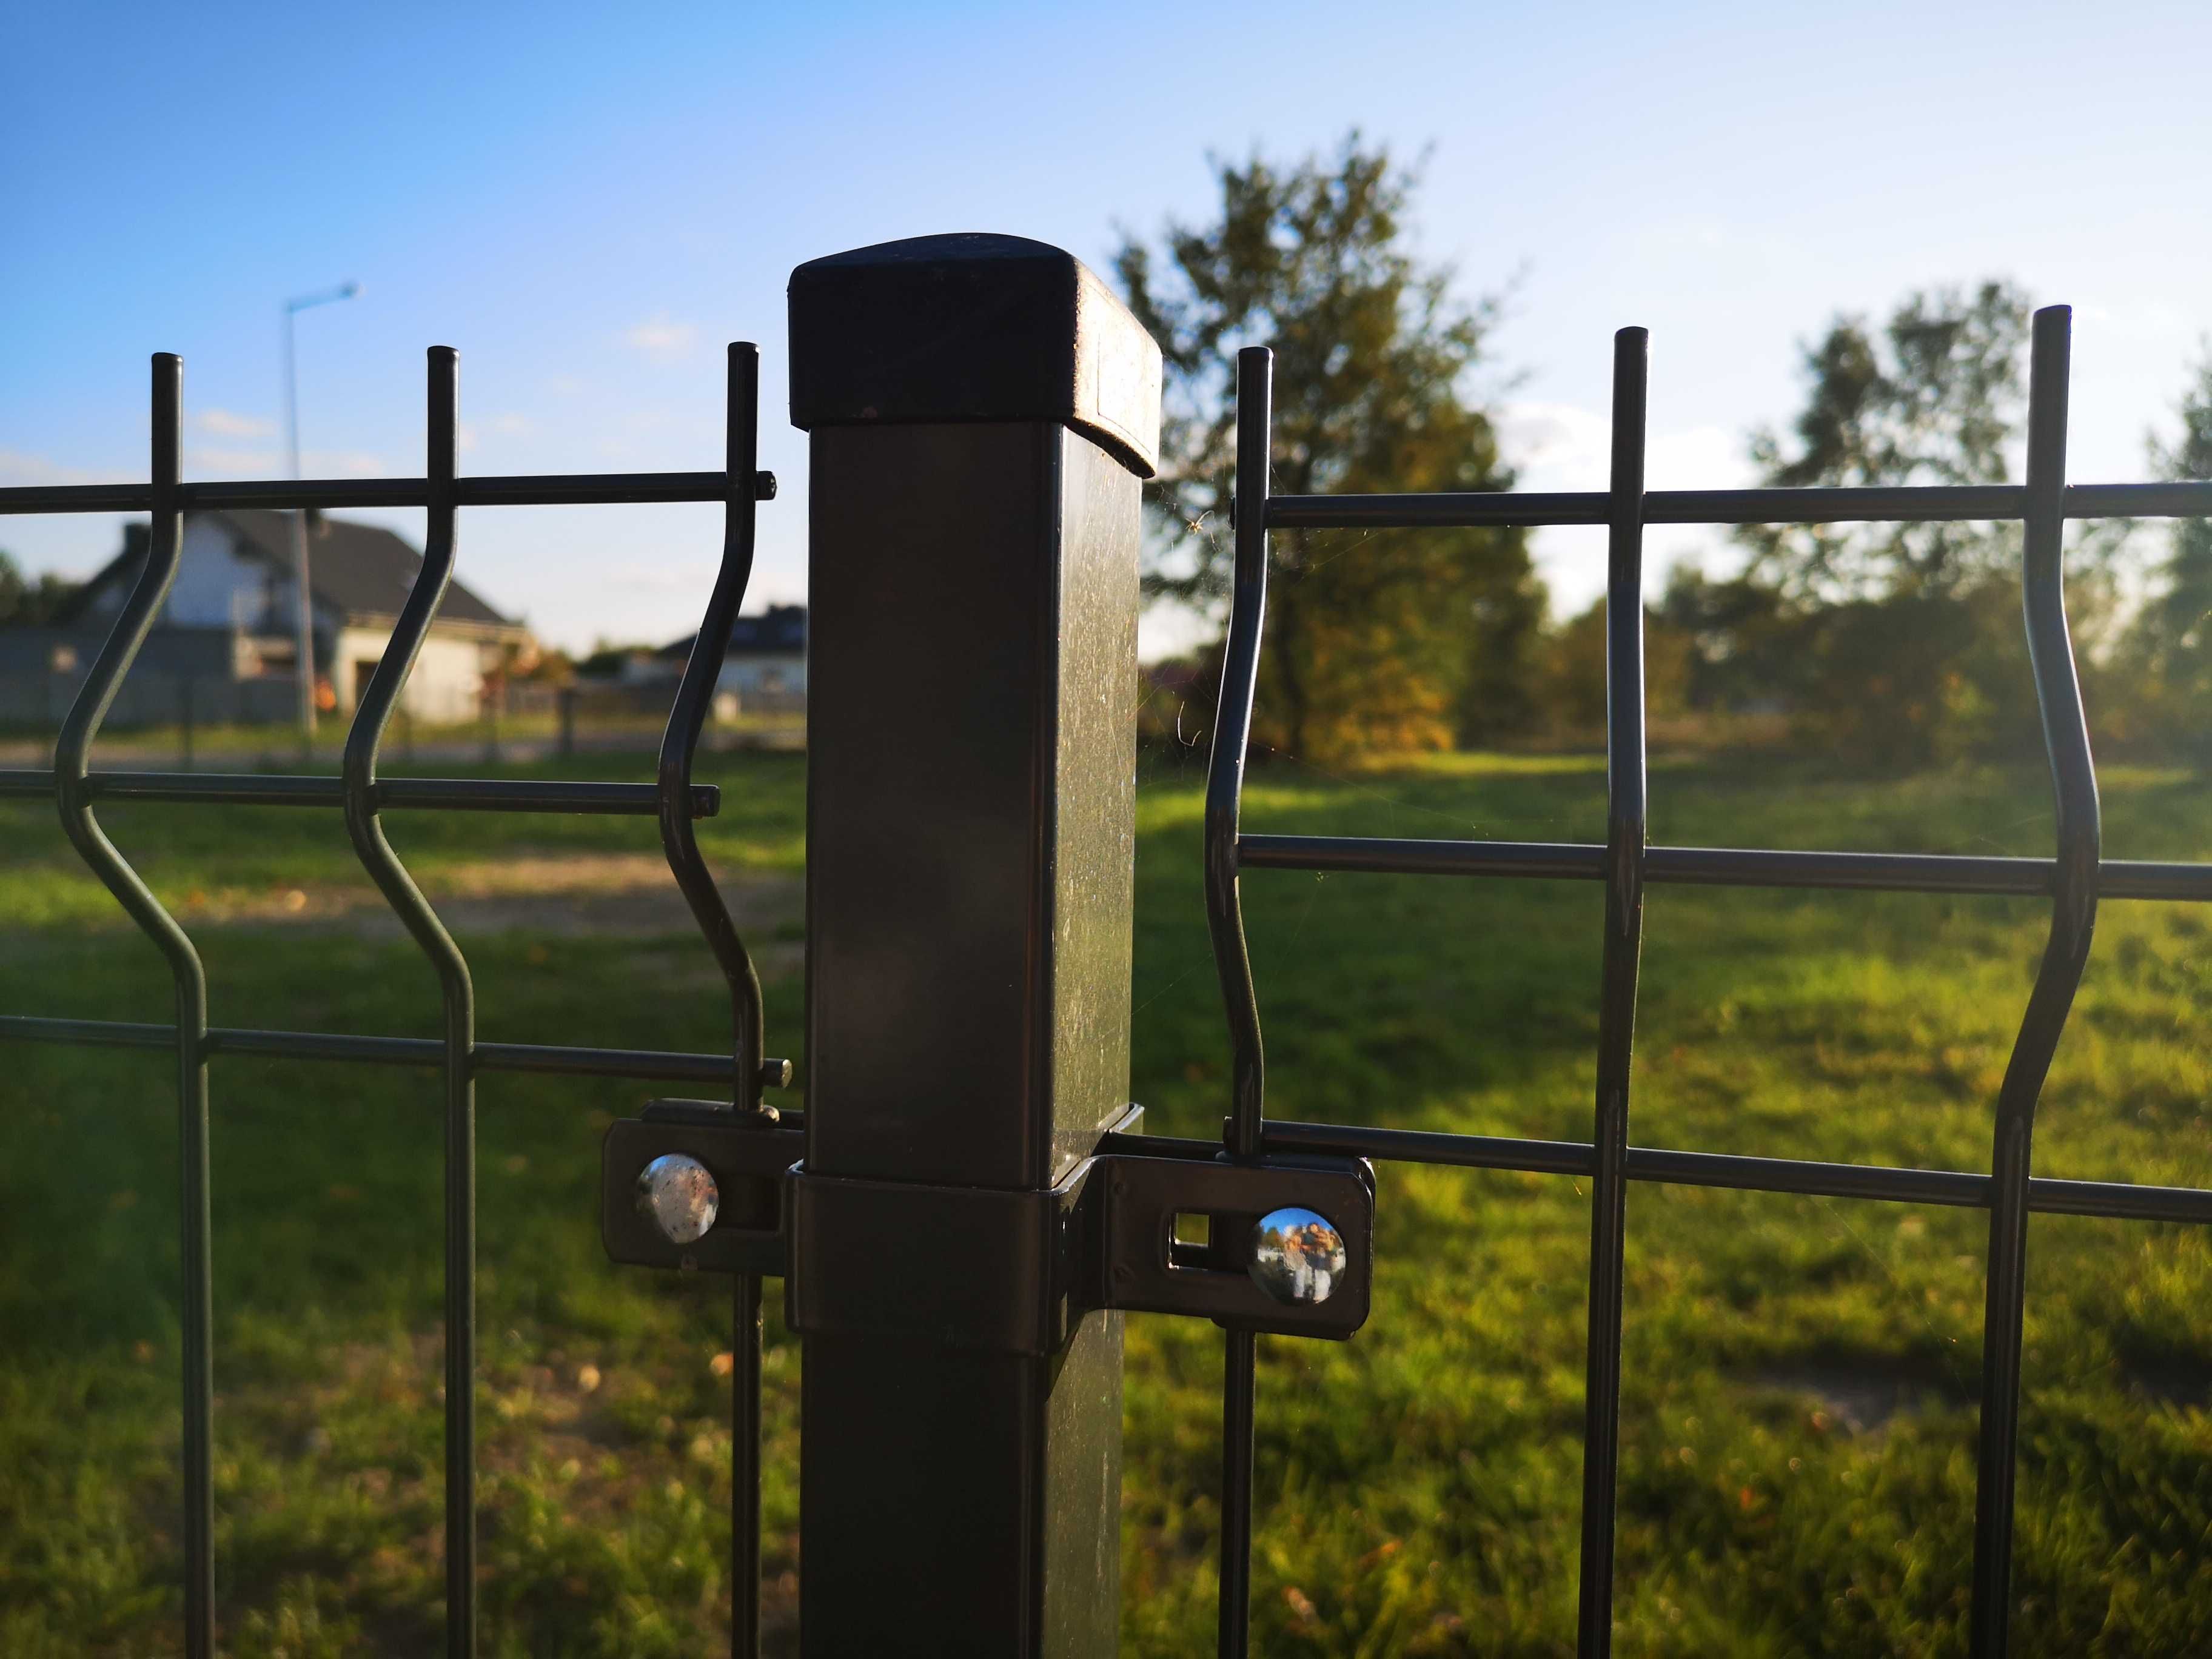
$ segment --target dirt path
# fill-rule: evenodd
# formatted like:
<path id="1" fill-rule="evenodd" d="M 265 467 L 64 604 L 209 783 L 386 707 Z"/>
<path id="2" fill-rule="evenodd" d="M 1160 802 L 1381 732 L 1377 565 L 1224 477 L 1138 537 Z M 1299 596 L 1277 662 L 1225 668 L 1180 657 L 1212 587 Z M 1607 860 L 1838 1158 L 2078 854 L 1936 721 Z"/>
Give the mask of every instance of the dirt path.
<path id="1" fill-rule="evenodd" d="M 647 937 L 692 932 L 696 927 L 663 860 L 644 854 L 532 854 L 432 867 L 417 877 L 427 896 L 458 937 L 516 932 L 562 936 Z M 341 932 L 364 938 L 397 938 L 404 931 L 382 897 L 365 883 L 193 891 L 174 907 L 186 927 Z M 750 874 L 721 880 L 724 898 L 758 957 L 774 951 L 779 934 L 787 946 L 803 912 L 803 881 L 795 876 Z"/>

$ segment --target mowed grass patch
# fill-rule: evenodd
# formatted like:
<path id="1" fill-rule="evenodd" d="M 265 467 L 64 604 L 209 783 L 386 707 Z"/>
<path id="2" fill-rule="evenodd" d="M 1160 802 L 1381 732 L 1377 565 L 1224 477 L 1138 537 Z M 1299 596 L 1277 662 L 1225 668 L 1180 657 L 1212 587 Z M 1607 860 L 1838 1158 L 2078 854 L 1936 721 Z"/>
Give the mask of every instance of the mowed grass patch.
<path id="1" fill-rule="evenodd" d="M 1983 1218 L 1967 1212 L 1638 1186 L 1631 1194 L 1620 1609 L 1624 1653 L 1859 1654 L 1962 1652 L 1982 1290 Z M 1384 1167 L 1375 1317 L 1348 1345 L 1262 1342 L 1255 1645 L 1270 1654 L 1560 1654 L 1573 1649 L 1589 1205 L 1572 1178 Z M 214 1074 L 221 1593 L 228 1652 L 416 1653 L 434 1646 L 440 1609 L 439 1133 L 433 1073 L 219 1059 Z M 608 1267 L 596 1237 L 598 1135 L 653 1091 L 597 1081 L 488 1076 L 479 1087 L 486 1652 L 501 1655 L 715 1653 L 727 1618 L 727 1285 Z M 176 1605 L 174 1109 L 163 1056 L 10 1047 L 0 1124 L 0 1652 L 171 1651 Z M 2047 923 L 2031 902 L 1654 889 L 1649 906 L 1633 1136 L 1641 1144 L 1973 1169 L 1986 1163 L 1989 1110 Z M 1594 884 L 1255 873 L 1244 881 L 1277 1116 L 1582 1139 L 1589 1135 L 1601 890 Z M 2175 1653 L 2212 1625 L 2212 1351 L 2201 1319 L 2212 1270 L 2197 1231 L 2038 1217 L 2033 1233 L 2018 1626 L 2026 1652 Z M 391 838 L 465 926 L 486 1039 L 717 1048 L 724 1010 L 702 946 L 660 910 L 589 884 L 656 845 L 650 821 L 392 813 Z M 430 1035 L 435 982 L 407 942 L 357 924 L 362 881 L 334 812 L 142 806 L 101 816 L 203 942 L 217 1023 Z M 2045 1099 L 2037 1167 L 2050 1175 L 2193 1183 L 2212 1179 L 2203 1024 L 2212 938 L 2186 907 L 2112 904 Z M 1866 781 L 1802 767 L 1656 766 L 1651 830 L 1662 842 L 2037 853 L 2048 848 L 2047 786 L 2027 771 Z M 1124 1512 L 1125 1651 L 1212 1650 L 1220 1339 L 1210 1324 L 1132 1319 Z M 1199 892 L 1200 784 L 1191 767 L 1149 763 L 1140 799 L 1134 1092 L 1157 1132 L 1212 1136 L 1226 1106 L 1227 1049 Z M 1602 763 L 1574 755 L 1324 775 L 1281 763 L 1255 769 L 1246 816 L 1253 830 L 1544 840 L 1602 837 Z M 18 803 L 0 812 L 0 1004 L 9 1012 L 163 1019 L 169 993 L 157 959 L 69 860 L 49 809 Z M 742 905 L 803 867 L 803 763 L 765 756 L 703 763 L 726 805 L 701 836 Z M 768 1511 L 771 1636 L 788 1651 L 794 1615 L 797 1356 L 769 1289 Z M 2113 856 L 2212 854 L 2212 792 L 2183 775 L 2114 772 L 2103 781 Z M 770 903 L 757 913 L 779 1048 L 799 1041 L 795 927 Z M 532 908 L 468 909 L 487 865 L 583 872 Z M 562 775 L 619 775 L 598 757 Z"/>

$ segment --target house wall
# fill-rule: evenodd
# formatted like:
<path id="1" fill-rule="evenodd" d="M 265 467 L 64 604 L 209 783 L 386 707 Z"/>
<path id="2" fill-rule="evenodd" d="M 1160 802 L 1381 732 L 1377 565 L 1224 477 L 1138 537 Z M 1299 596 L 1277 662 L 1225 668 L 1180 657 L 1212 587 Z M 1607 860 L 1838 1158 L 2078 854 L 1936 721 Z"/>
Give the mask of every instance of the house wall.
<path id="1" fill-rule="evenodd" d="M 277 571 L 258 558 L 240 552 L 233 533 L 223 525 L 206 517 L 186 517 L 178 568 L 157 626 L 188 628 L 238 628 L 289 635 L 295 630 L 295 586 L 289 572 Z M 86 608 L 86 618 L 112 621 L 128 595 L 128 583 L 111 581 L 94 592 Z M 343 618 L 327 606 L 318 605 L 313 617 L 318 640 L 326 641 Z"/>
<path id="2" fill-rule="evenodd" d="M 741 701 L 780 697 L 803 699 L 806 690 L 806 659 L 803 652 L 786 654 L 733 654 L 726 658 L 717 681 L 717 692 L 736 694 Z"/>
<path id="3" fill-rule="evenodd" d="M 202 627 L 254 626 L 267 614 L 273 619 L 278 603 L 286 607 L 281 614 L 289 620 L 295 585 L 288 580 L 280 580 L 261 560 L 240 556 L 231 534 L 220 524 L 202 517 L 186 520 L 178 572 L 161 619 L 172 626 Z"/>
<path id="4" fill-rule="evenodd" d="M 295 683 L 289 673 L 242 679 L 235 676 L 235 637 L 228 628 L 155 629 L 120 686 L 108 718 L 114 727 L 181 723 L 187 715 L 197 724 L 256 724 L 290 720 L 296 707 Z M 106 635 L 105 628 L 12 628 L 0 630 L 0 724 L 50 729 L 58 724 L 81 690 Z"/>
<path id="5" fill-rule="evenodd" d="M 463 723 L 479 718 L 488 648 L 473 640 L 432 633 L 424 641 L 410 674 L 399 706 L 414 719 L 430 724 Z M 320 666 L 329 677 L 341 712 L 351 714 L 369 678 L 364 666 L 380 662 L 389 640 L 386 629 L 341 629 L 330 661 Z"/>
<path id="6" fill-rule="evenodd" d="M 211 518 L 187 518 L 176 578 L 140 665 L 126 682 L 112 717 L 120 724 L 173 721 L 188 696 L 198 721 L 290 720 L 297 704 L 289 656 L 272 672 L 260 672 L 258 657 L 233 629 L 268 629 L 278 645 L 293 633 L 296 588 L 289 574 L 239 550 L 233 531 Z M 127 583 L 110 583 L 91 597 L 81 629 L 72 630 L 0 629 L 0 720 L 46 724 L 68 702 L 127 594 Z M 483 676 L 498 654 L 476 639 L 434 629 L 422 648 L 400 706 L 414 719 L 431 724 L 466 723 L 480 717 Z M 317 672 L 329 679 L 340 714 L 350 714 L 367 681 L 361 666 L 380 659 L 388 641 L 388 624 L 352 628 L 341 612 L 319 605 L 314 614 Z M 53 670 L 51 653 L 59 644 L 82 659 L 75 673 Z"/>

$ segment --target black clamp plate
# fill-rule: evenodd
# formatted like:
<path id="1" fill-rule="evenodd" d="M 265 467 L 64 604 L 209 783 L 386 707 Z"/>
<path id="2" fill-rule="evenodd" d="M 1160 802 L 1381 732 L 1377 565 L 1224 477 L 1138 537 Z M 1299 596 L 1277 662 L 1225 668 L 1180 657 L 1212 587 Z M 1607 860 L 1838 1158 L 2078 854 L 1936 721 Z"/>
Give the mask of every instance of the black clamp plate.
<path id="1" fill-rule="evenodd" d="M 799 1165 L 789 1176 L 792 1273 L 787 1286 L 786 1318 L 792 1328 L 805 1333 L 908 1337 L 958 1347 L 1048 1356 L 1061 1351 L 1089 1304 L 1080 1293 L 1085 1209 L 1098 1159 L 1086 1159 L 1057 1188 L 1044 1192 L 953 1188 L 815 1176 Z"/>
<path id="2" fill-rule="evenodd" d="M 1106 1200 L 1099 1207 L 1100 1305 L 1132 1310 L 1190 1314 L 1255 1332 L 1346 1340 L 1364 1324 L 1370 1309 L 1375 1191 L 1371 1165 L 1363 1159 L 1272 1157 L 1261 1163 L 1231 1163 L 1225 1155 L 1160 1157 L 1113 1153 L 1092 1160 L 1105 1170 Z M 1322 1301 L 1284 1303 L 1262 1288 L 1249 1271 L 1261 1218 L 1284 1208 L 1311 1211 L 1331 1224 L 1341 1239 L 1346 1261 Z M 1205 1245 L 1182 1245 L 1173 1240 L 1177 1216 L 1203 1214 L 1209 1222 Z"/>
<path id="3" fill-rule="evenodd" d="M 957 1347 L 1050 1357 L 1062 1351 L 1085 1313 L 1105 1309 L 1197 1316 L 1252 1332 L 1346 1340 L 1365 1322 L 1370 1303 L 1375 1193 L 1372 1169 L 1364 1159 L 1282 1157 L 1236 1163 L 1207 1144 L 1135 1136 L 1142 1109 L 1133 1108 L 1100 1137 L 1100 1149 L 1048 1191 L 961 1188 L 819 1176 L 803 1165 L 804 1133 L 795 1122 L 757 1127 L 709 1103 L 663 1101 L 610 1127 L 603 1150 L 602 1230 L 611 1259 L 637 1265 L 787 1277 L 786 1320 L 795 1331 L 902 1336 Z M 1279 1301 L 1251 1272 L 1261 1218 L 1282 1210 L 1311 1211 L 1335 1231 L 1345 1257 L 1320 1301 Z M 653 1159 L 672 1152 L 696 1158 L 715 1177 L 721 1205 L 714 1226 L 692 1244 L 672 1244 L 637 1207 L 637 1178 Z M 1206 1243 L 1179 1243 L 1174 1235 L 1179 1216 L 1206 1217 Z"/>
<path id="4" fill-rule="evenodd" d="M 729 1104 L 664 1099 L 649 1103 L 640 1118 L 620 1120 L 610 1126 L 602 1145 L 602 1235 L 610 1259 L 620 1264 L 781 1278 L 787 1264 L 785 1173 L 805 1155 L 803 1121 L 788 1113 L 779 1123 L 740 1117 Z M 670 1153 L 694 1158 L 714 1176 L 720 1199 L 715 1222 L 702 1237 L 686 1245 L 672 1243 L 638 1208 L 637 1186 L 641 1173 L 654 1159 Z"/>

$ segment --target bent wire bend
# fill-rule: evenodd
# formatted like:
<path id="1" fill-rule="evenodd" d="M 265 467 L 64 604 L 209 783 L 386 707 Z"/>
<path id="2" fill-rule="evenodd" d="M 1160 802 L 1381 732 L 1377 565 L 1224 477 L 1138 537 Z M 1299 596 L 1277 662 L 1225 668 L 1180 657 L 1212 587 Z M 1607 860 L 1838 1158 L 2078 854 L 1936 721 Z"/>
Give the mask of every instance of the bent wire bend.
<path id="1" fill-rule="evenodd" d="M 662 847 L 670 868 L 727 982 L 731 997 L 733 1105 L 773 1122 L 775 1114 L 762 1102 L 763 1087 L 788 1081 L 788 1062 L 763 1057 L 763 1000 L 758 975 L 726 902 L 699 849 L 690 807 L 696 754 L 754 560 L 757 501 L 774 496 L 773 477 L 756 472 L 759 350 L 752 343 L 734 343 L 728 349 L 725 540 L 717 578 L 678 687 L 659 757 L 659 823 Z"/>
<path id="2" fill-rule="evenodd" d="M 726 441 L 725 537 L 717 577 L 676 692 L 658 762 L 659 823 L 666 862 L 727 982 L 732 1005 L 731 1085 L 734 1112 L 764 1126 L 779 1115 L 762 1097 L 763 1088 L 789 1082 L 789 1061 L 763 1057 L 764 1011 L 760 978 L 697 843 L 692 808 L 695 757 L 753 564 L 757 501 L 774 498 L 774 477 L 757 471 L 758 349 L 752 343 L 733 343 L 728 349 Z M 738 1274 L 732 1283 L 732 1651 L 736 1659 L 757 1656 L 760 1640 L 760 1530 L 759 1457 L 763 1343 L 761 1284 L 756 1275 Z"/>
<path id="3" fill-rule="evenodd" d="M 1627 1150 L 1633 1039 L 1640 958 L 1646 840 L 1647 777 L 1641 564 L 1647 420 L 1648 331 L 1629 326 L 1615 333 L 1613 358 L 1607 621 L 1607 834 L 1604 860 L 1606 890 L 1594 1123 L 1590 1268 L 1587 1340 L 1584 1463 L 1578 1596 L 1578 1659 L 1602 1659 L 1611 1652 L 1622 1375 Z"/>
<path id="4" fill-rule="evenodd" d="M 2052 885 L 2054 908 L 2048 941 L 2000 1090 L 1994 1131 L 1970 1650 L 1976 1659 L 1998 1659 L 2007 1652 L 2026 1282 L 2026 1250 L 2033 1121 L 2038 1100 L 2087 961 L 2095 920 L 2100 854 L 2100 810 L 2083 703 L 2064 607 L 2063 552 L 2071 307 L 2055 306 L 2039 310 L 2033 319 L 2022 566 L 2024 619 L 2054 795 L 2057 845 Z"/>
<path id="5" fill-rule="evenodd" d="M 183 1486 L 185 1652 L 194 1659 L 214 1653 L 211 1438 L 212 1390 L 206 976 L 191 939 L 106 836 L 92 812 L 89 768 L 91 747 L 169 592 L 179 564 L 182 538 L 180 444 L 181 358 L 164 352 L 152 357 L 151 521 L 145 562 L 60 730 L 55 752 L 54 784 L 61 824 L 77 853 L 167 959 L 174 984 L 181 1194 Z"/>
<path id="6" fill-rule="evenodd" d="M 1268 470 L 1272 412 L 1272 352 L 1265 347 L 1240 349 L 1237 361 L 1237 426 L 1234 526 L 1235 550 L 1232 598 L 1204 809 L 1204 878 L 1208 928 L 1233 1045 L 1231 1110 L 1227 1129 L 1229 1151 L 1245 1158 L 1257 1153 L 1264 1101 L 1264 1055 L 1258 1011 L 1241 909 L 1237 847 L 1242 793 L 1259 667 L 1267 598 Z"/>
<path id="7" fill-rule="evenodd" d="M 1259 1016 L 1242 915 L 1238 877 L 1238 833 L 1243 787 L 1264 623 L 1267 559 L 1267 519 L 1272 416 L 1272 352 L 1265 347 L 1240 349 L 1237 359 L 1234 585 L 1204 810 L 1204 874 L 1208 928 L 1233 1046 L 1231 1109 L 1224 1131 L 1229 1152 L 1238 1158 L 1259 1155 L 1264 1100 L 1264 1059 Z M 1218 1651 L 1225 1659 L 1241 1659 L 1248 1652 L 1256 1350 L 1252 1331 L 1231 1328 L 1224 1333 L 1223 1478 Z"/>
<path id="8" fill-rule="evenodd" d="M 378 814 L 376 771 L 380 743 L 451 579 L 456 557 L 457 352 L 438 346 L 428 352 L 428 508 L 423 561 L 348 732 L 342 768 L 344 817 L 359 860 L 435 970 L 441 985 L 443 1025 L 445 1196 L 445 1357 L 447 1650 L 455 1659 L 473 1653 L 476 1570 L 474 1439 L 475 1311 L 474 990 L 463 954 L 383 834 Z"/>

